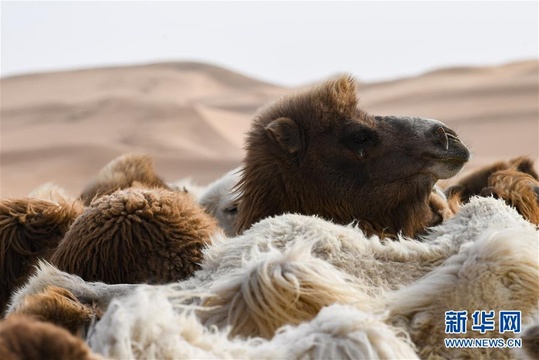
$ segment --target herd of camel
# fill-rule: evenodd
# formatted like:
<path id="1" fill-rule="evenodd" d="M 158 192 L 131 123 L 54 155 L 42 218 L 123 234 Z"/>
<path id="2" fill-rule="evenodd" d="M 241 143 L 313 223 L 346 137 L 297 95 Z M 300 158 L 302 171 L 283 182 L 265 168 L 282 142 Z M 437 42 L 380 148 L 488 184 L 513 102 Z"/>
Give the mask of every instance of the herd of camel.
<path id="1" fill-rule="evenodd" d="M 442 329 L 422 328 L 412 321 L 423 311 L 423 325 L 436 322 L 433 303 L 417 303 L 420 292 L 427 299 L 443 289 L 433 281 L 457 263 L 462 267 L 481 250 L 477 244 L 493 242 L 496 237 L 529 244 L 530 233 L 537 250 L 539 218 L 539 179 L 531 158 L 521 157 L 491 164 L 441 189 L 437 182 L 457 175 L 471 156 L 455 132 L 437 120 L 416 117 L 374 116 L 360 110 L 354 78 L 344 75 L 282 97 L 259 110 L 246 137 L 243 165 L 204 188 L 187 182 L 167 183 L 156 173 L 148 156 L 128 154 L 112 161 L 74 198 L 55 186 L 45 185 L 23 198 L 0 200 L 0 308 L 5 318 L 0 322 L 0 359 L 89 359 L 137 357 L 318 358 L 389 358 L 393 356 L 429 358 L 489 356 L 539 358 L 539 288 L 522 284 L 539 280 L 537 261 L 521 272 L 526 279 L 512 279 L 526 301 L 521 310 L 532 319 L 520 336 L 523 340 L 523 352 L 445 349 L 426 336 Z M 324 323 L 335 322 L 344 335 L 333 345 L 314 337 L 304 352 L 298 352 L 309 325 L 323 334 Z M 172 309 L 167 322 L 177 319 L 176 330 L 162 330 L 145 345 L 141 334 L 159 320 L 158 309 L 147 304 L 154 301 Z M 489 228 L 506 221 L 515 227 L 516 241 L 508 231 L 487 235 Z M 501 295 L 499 280 L 494 295 L 501 307 L 513 304 Z M 117 330 L 129 321 L 145 321 L 138 330 Z M 355 318 L 362 325 L 347 331 L 340 328 Z M 472 282 L 464 298 L 481 293 Z M 502 257 L 491 261 L 504 264 L 510 261 Z M 390 313 L 386 318 L 375 317 L 383 310 Z M 192 334 L 196 328 L 205 340 Z"/>

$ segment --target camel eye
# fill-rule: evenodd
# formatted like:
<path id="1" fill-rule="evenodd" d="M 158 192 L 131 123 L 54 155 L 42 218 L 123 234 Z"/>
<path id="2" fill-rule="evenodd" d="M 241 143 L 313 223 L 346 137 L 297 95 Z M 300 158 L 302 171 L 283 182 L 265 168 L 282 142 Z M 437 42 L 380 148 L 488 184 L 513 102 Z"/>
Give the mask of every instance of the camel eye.
<path id="1" fill-rule="evenodd" d="M 364 134 L 360 134 L 362 135 L 355 136 L 353 139 L 353 143 L 358 145 L 362 145 L 366 143 L 368 139 L 368 137 Z"/>
<path id="2" fill-rule="evenodd" d="M 236 205 L 232 205 L 234 206 L 227 207 L 224 211 L 230 214 L 233 214 L 234 215 L 238 213 L 238 209 Z"/>
<path id="3" fill-rule="evenodd" d="M 356 153 L 364 154 L 366 150 L 367 151 L 373 147 L 378 143 L 378 139 L 376 131 L 362 124 L 355 122 L 350 122 L 343 130 L 341 140 L 342 144 L 346 146 L 350 150 Z"/>
<path id="4" fill-rule="evenodd" d="M 363 148 L 368 147 L 371 142 L 371 137 L 368 132 L 364 131 L 359 131 L 361 132 L 355 132 L 348 135 L 345 139 L 345 143 L 347 143 L 349 147 L 353 149 L 354 150 L 361 149 L 365 149 Z"/>

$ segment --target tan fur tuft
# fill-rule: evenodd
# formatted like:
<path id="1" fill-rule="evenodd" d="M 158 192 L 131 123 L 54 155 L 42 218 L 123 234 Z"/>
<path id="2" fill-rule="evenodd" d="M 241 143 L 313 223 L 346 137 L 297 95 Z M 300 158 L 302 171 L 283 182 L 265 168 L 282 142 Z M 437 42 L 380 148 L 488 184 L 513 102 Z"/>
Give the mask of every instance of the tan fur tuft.
<path id="1" fill-rule="evenodd" d="M 142 184 L 147 187 L 153 187 L 168 188 L 165 182 L 157 176 L 153 167 L 152 159 L 147 155 L 126 154 L 118 157 L 113 160 L 102 169 L 94 180 L 86 186 L 81 195 L 81 198 L 85 205 L 90 205 L 90 203 L 101 196 L 108 195 L 118 190 L 128 188 L 133 186 L 137 183 Z"/>
<path id="2" fill-rule="evenodd" d="M 353 279 L 324 261 L 311 256 L 310 244 L 299 244 L 288 250 L 283 254 L 275 250 L 269 252 L 253 264 L 247 267 L 245 271 L 231 276 L 226 276 L 222 281 L 218 280 L 210 290 L 211 295 L 203 300 L 202 305 L 209 309 L 200 312 L 200 316 L 206 326 L 215 325 L 219 327 L 231 326 L 231 336 L 239 336 L 247 337 L 260 336 L 266 338 L 272 338 L 277 328 L 286 324 L 297 324 L 310 320 L 317 315 L 322 307 L 337 303 L 357 303 L 359 308 L 370 309 L 373 300 L 353 284 Z"/>
<path id="3" fill-rule="evenodd" d="M 103 314 L 97 314 L 93 308 L 89 305 L 83 305 L 72 293 L 65 289 L 54 286 L 49 286 L 41 293 L 29 295 L 14 309 L 9 314 L 22 314 L 30 316 L 41 321 L 50 322 L 67 330 L 74 335 L 82 336 L 93 320 Z"/>

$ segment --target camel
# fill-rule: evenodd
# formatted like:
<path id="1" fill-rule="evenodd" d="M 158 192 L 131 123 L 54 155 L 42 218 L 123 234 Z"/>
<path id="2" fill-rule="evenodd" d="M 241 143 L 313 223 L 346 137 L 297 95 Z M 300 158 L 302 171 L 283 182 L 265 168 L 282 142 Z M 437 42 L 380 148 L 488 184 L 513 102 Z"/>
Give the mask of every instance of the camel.
<path id="1" fill-rule="evenodd" d="M 460 204 L 468 202 L 472 196 L 491 196 L 502 199 L 509 205 L 513 207 L 526 219 L 534 224 L 539 225 L 539 178 L 533 167 L 533 161 L 528 157 L 523 156 L 507 161 L 500 161 L 475 171 L 459 181 L 458 183 L 448 188 L 445 192 L 448 198 L 448 204 Z"/>
<path id="2" fill-rule="evenodd" d="M 0 312 L 3 312 L 11 294 L 16 288 L 23 285 L 26 281 L 38 259 L 48 259 L 52 254 L 74 221 L 83 212 L 83 207 L 80 201 L 68 198 L 60 188 L 47 184 L 32 192 L 28 197 L 19 199 L 5 199 L 0 202 L 0 286 L 2 290 L 0 296 Z"/>
<path id="3" fill-rule="evenodd" d="M 440 219 L 434 215 L 428 200 L 436 181 L 454 176 L 469 159 L 470 153 L 454 132 L 439 121 L 417 117 L 373 116 L 358 108 L 355 80 L 349 76 L 340 76 L 313 87 L 284 97 L 262 108 L 255 117 L 246 140 L 246 156 L 243 162 L 243 171 L 237 188 L 239 196 L 239 211 L 236 230 L 241 233 L 257 222 L 265 218 L 285 213 L 296 213 L 319 216 L 339 224 L 347 224 L 356 221 L 368 235 L 395 236 L 400 233 L 412 237 Z"/>
<path id="4" fill-rule="evenodd" d="M 132 187 L 95 199 L 87 209 L 79 216 L 51 256 L 50 261 L 61 269 L 80 276 L 88 281 L 102 281 L 108 283 L 141 283 L 146 282 L 159 284 L 182 280 L 191 276 L 200 266 L 203 254 L 202 249 L 210 242 L 210 238 L 218 229 L 216 220 L 207 214 L 203 210 L 188 194 L 160 188 Z"/>

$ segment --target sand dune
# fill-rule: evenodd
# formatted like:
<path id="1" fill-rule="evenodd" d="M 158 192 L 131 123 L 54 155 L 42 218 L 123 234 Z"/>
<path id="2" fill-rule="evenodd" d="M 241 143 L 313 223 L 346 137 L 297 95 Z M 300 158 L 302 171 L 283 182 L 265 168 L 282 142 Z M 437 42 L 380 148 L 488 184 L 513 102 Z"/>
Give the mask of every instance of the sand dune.
<path id="1" fill-rule="evenodd" d="M 289 90 L 207 64 L 181 62 L 139 66 L 96 69 L 27 75 L 1 79 L 0 198 L 23 196 L 42 183 L 52 180 L 77 195 L 90 177 L 115 156 L 128 152 L 148 153 L 154 158 L 157 170 L 167 181 L 189 176 L 199 183 L 206 183 L 241 163 L 244 135 L 257 108 Z M 414 115 L 439 119 L 457 131 L 474 153 L 468 170 L 490 162 L 523 154 L 538 158 L 539 131 L 538 86 L 539 67 L 537 61 L 526 61 L 495 67 L 442 69 L 416 77 L 378 83 L 360 84 L 359 91 L 362 107 L 369 112 L 379 114 Z"/>

